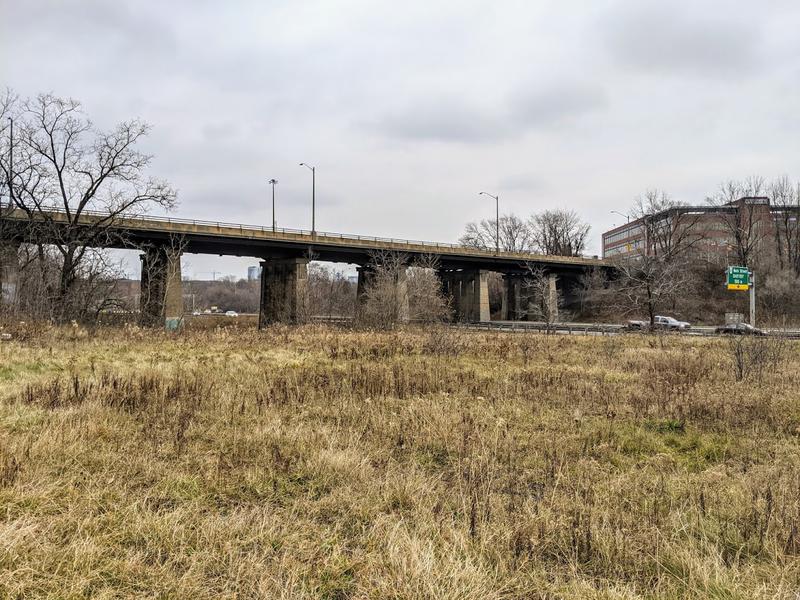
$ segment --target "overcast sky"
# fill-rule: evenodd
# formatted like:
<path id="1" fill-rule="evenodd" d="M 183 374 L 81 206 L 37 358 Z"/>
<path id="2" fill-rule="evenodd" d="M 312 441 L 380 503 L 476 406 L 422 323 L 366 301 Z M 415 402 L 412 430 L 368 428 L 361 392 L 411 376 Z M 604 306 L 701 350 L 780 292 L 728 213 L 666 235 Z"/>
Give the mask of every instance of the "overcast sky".
<path id="1" fill-rule="evenodd" d="M 646 188 L 658 187 L 687 202 L 701 202 L 722 180 L 756 174 L 800 178 L 800 8 L 799 0 L 723 1 L 644 0 L 404 1 L 351 0 L 299 1 L 0 0 L 0 83 L 28 96 L 45 90 L 82 100 L 88 114 L 102 127 L 137 116 L 154 125 L 145 148 L 156 156 L 151 171 L 170 180 L 179 191 L 179 217 L 262 224 L 270 223 L 268 178 L 278 178 L 278 226 L 310 228 L 310 172 L 298 165 L 302 160 L 317 166 L 317 230 L 455 242 L 467 221 L 493 216 L 493 201 L 477 193 L 483 189 L 501 195 L 501 211 L 525 215 L 552 207 L 573 208 L 593 226 L 589 252 L 600 253 L 600 233 L 621 219 L 608 211 L 625 209 Z M 240 274 L 253 262 L 190 257 L 184 271 L 205 278 L 213 268 Z"/>

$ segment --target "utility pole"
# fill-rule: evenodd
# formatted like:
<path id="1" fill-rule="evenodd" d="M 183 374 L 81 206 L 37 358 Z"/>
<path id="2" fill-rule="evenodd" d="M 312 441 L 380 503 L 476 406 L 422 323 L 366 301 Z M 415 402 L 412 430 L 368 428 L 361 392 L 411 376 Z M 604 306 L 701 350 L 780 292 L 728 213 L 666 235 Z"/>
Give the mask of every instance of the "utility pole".
<path id="1" fill-rule="evenodd" d="M 756 310 L 755 301 L 755 275 L 753 271 L 750 271 L 749 280 L 750 285 L 749 288 L 750 312 L 750 325 L 755 327 Z"/>
<path id="2" fill-rule="evenodd" d="M 274 179 L 270 179 L 268 183 L 272 185 L 272 228 L 273 234 L 276 230 L 275 207 L 275 186 L 278 182 L 278 180 Z"/>

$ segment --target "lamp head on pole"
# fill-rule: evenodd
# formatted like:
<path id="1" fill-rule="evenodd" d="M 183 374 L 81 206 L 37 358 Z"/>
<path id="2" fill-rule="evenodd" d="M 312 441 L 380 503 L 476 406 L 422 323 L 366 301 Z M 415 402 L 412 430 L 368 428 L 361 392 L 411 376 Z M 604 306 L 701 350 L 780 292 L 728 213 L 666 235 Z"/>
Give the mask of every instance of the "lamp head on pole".
<path id="1" fill-rule="evenodd" d="M 274 185 L 278 183 L 278 180 L 273 178 L 268 181 L 268 183 Z"/>

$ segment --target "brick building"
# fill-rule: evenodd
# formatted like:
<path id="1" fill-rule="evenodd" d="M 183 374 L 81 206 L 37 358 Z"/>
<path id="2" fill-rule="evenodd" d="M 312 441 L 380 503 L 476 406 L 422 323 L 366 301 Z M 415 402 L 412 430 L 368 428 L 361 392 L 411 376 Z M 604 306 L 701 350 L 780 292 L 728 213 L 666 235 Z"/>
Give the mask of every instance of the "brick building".
<path id="1" fill-rule="evenodd" d="M 790 239 L 793 232 L 798 234 L 798 218 L 800 214 L 800 206 L 773 206 L 767 197 L 746 197 L 718 206 L 676 206 L 632 221 L 602 234 L 603 258 L 617 258 L 643 255 L 654 256 L 674 249 L 687 250 L 713 261 L 734 264 L 750 262 L 755 255 L 764 256 L 764 252 L 774 252 Z"/>

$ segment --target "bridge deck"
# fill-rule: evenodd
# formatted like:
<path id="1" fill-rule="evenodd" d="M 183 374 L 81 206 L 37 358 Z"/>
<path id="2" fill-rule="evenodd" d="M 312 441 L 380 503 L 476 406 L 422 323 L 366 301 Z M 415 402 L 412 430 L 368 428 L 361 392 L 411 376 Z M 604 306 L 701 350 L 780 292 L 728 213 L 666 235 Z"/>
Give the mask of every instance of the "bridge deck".
<path id="1" fill-rule="evenodd" d="M 432 254 L 444 260 L 473 261 L 502 264 L 531 262 L 572 268 L 601 267 L 609 266 L 607 262 L 597 258 L 556 256 L 527 253 L 501 252 L 471 248 L 456 244 L 322 232 L 218 222 L 138 215 L 117 219 L 113 227 L 133 243 L 150 240 L 157 241 L 173 236 L 183 236 L 187 242 L 186 252 L 230 254 L 246 256 L 267 256 L 274 250 L 287 249 L 293 251 L 309 248 L 322 259 L 358 261 L 352 259 L 373 251 L 393 251 L 411 254 Z M 27 214 L 20 209 L 6 210 L 2 214 L 2 220 L 8 223 L 23 224 L 29 222 Z M 86 212 L 80 218 L 79 223 L 89 226 L 108 216 L 97 212 Z M 55 224 L 68 222 L 64 212 L 51 211 L 46 216 Z"/>

